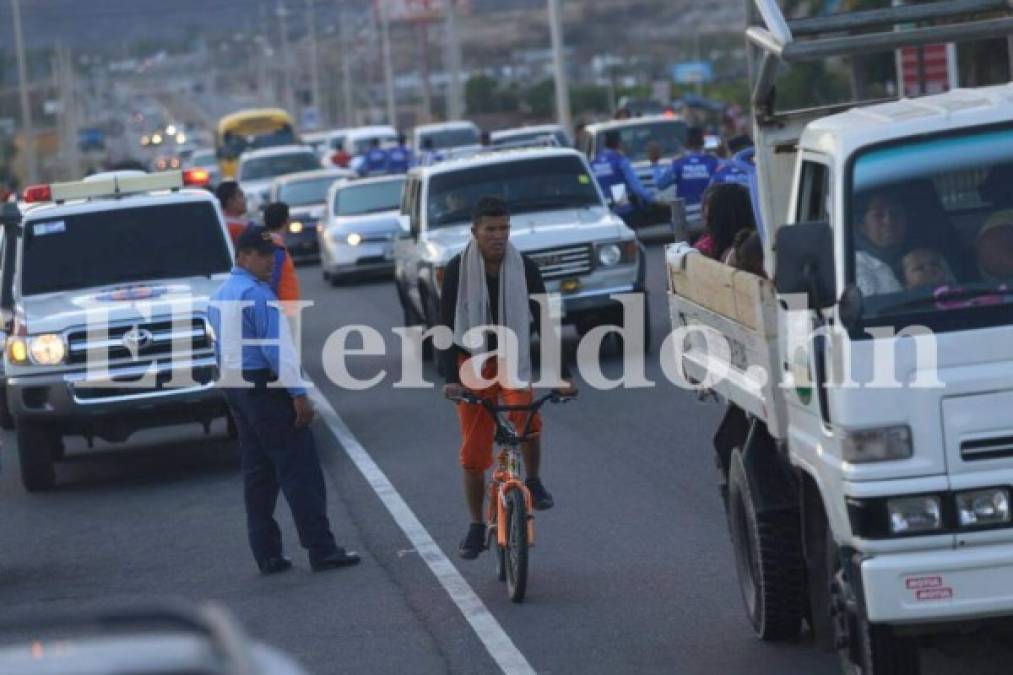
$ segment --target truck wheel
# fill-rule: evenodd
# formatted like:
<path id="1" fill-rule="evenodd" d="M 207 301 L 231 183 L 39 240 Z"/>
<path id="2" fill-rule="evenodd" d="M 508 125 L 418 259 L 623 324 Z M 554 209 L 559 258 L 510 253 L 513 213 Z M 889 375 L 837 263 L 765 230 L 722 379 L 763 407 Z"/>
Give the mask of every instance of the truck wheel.
<path id="1" fill-rule="evenodd" d="M 782 510 L 760 513 L 756 511 L 741 452 L 737 449 L 732 452 L 728 483 L 728 520 L 735 555 L 738 580 L 749 618 L 758 637 L 767 641 L 779 641 L 791 639 L 799 634 L 804 614 L 804 580 L 799 513 L 795 510 Z"/>
<path id="2" fill-rule="evenodd" d="M 6 387 L 2 387 L 0 390 L 0 428 L 7 430 L 11 430 L 14 429 L 15 425 L 14 419 L 10 412 L 6 392 Z"/>
<path id="3" fill-rule="evenodd" d="M 918 645 L 913 639 L 898 637 L 891 626 L 871 623 L 850 608 L 857 604 L 847 599 L 852 594 L 849 581 L 843 572 L 839 552 L 829 527 L 827 527 L 826 559 L 827 563 L 827 582 L 830 587 L 831 609 L 834 638 L 840 657 L 843 671 L 851 675 L 917 675 L 921 672 Z"/>
<path id="4" fill-rule="evenodd" d="M 22 482 L 27 491 L 32 492 L 47 490 L 55 484 L 54 458 L 59 453 L 62 440 L 59 434 L 34 423 L 23 422 L 18 425 L 16 434 Z"/>

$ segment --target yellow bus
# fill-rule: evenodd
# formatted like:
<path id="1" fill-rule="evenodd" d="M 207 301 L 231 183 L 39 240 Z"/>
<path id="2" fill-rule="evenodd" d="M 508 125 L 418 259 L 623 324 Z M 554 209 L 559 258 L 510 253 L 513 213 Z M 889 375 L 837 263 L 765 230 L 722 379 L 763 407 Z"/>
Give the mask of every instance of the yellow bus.
<path id="1" fill-rule="evenodd" d="M 215 140 L 216 151 L 223 179 L 232 179 L 235 175 L 239 156 L 245 151 L 252 149 L 297 143 L 299 142 L 291 115 L 281 108 L 264 108 L 238 111 L 220 118 L 216 131 Z"/>

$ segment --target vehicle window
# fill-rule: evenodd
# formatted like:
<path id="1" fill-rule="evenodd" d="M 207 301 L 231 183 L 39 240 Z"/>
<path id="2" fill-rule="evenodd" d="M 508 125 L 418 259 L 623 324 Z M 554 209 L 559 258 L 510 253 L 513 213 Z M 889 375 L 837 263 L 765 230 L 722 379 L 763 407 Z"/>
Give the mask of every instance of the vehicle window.
<path id="1" fill-rule="evenodd" d="M 240 180 L 252 180 L 269 178 L 304 171 L 319 169 L 319 161 L 313 153 L 300 152 L 288 154 L 254 158 L 243 161 L 240 170 Z"/>
<path id="2" fill-rule="evenodd" d="M 342 216 L 349 216 L 388 211 L 398 210 L 401 200 L 404 180 L 362 184 L 360 185 L 352 184 L 337 191 L 333 207 L 335 215 Z"/>
<path id="3" fill-rule="evenodd" d="M 849 207 L 852 239 L 854 280 L 866 298 L 865 313 L 872 320 L 917 314 L 904 321 L 932 325 L 932 316 L 975 314 L 974 322 L 997 313 L 1008 315 L 1013 301 L 1013 212 L 1013 129 L 970 132 L 873 149 L 860 155 L 854 163 Z"/>
<path id="4" fill-rule="evenodd" d="M 21 267 L 21 287 L 23 295 L 29 295 L 141 281 L 229 272 L 232 263 L 221 224 L 211 204 L 203 202 L 128 208 L 34 220 L 25 225 Z M 110 251 L 129 251 L 131 255 L 110 255 Z"/>
<path id="5" fill-rule="evenodd" d="M 459 129 L 451 129 L 439 131 L 427 132 L 421 136 L 421 146 L 424 146 L 426 139 L 431 140 L 433 145 L 433 149 L 437 150 L 468 145 L 476 145 L 480 143 L 479 134 L 474 128 L 461 128 Z"/>
<path id="6" fill-rule="evenodd" d="M 278 199 L 286 203 L 290 206 L 301 206 L 313 204 L 324 204 L 327 200 L 327 192 L 333 183 L 338 179 L 332 176 L 296 181 L 287 181 L 281 187 Z"/>
<path id="7" fill-rule="evenodd" d="M 293 144 L 297 142 L 294 132 L 289 126 L 285 125 L 279 129 L 265 133 L 251 134 L 242 134 L 231 132 L 226 132 L 223 137 L 223 151 L 226 156 L 237 157 L 247 150 Z"/>
<path id="8" fill-rule="evenodd" d="M 830 173 L 827 166 L 813 161 L 803 161 L 796 214 L 797 222 L 830 221 L 829 203 L 830 191 Z"/>
<path id="9" fill-rule="evenodd" d="M 434 175 L 430 180 L 428 207 L 428 223 L 431 228 L 467 222 L 480 197 L 490 195 L 499 196 L 507 201 L 511 213 L 593 207 L 601 205 L 601 199 L 592 176 L 587 171 L 584 163 L 576 157 L 566 156 L 515 161 L 465 169 L 453 172 Z"/>
<path id="10" fill-rule="evenodd" d="M 341 135 L 332 137 L 330 141 L 330 148 L 336 151 L 342 147 L 344 143 L 346 136 Z"/>
<path id="11" fill-rule="evenodd" d="M 647 160 L 647 145 L 653 142 L 659 143 L 663 157 L 669 157 L 681 153 L 686 135 L 687 127 L 685 123 L 677 120 L 671 120 L 647 124 L 634 125 L 619 129 L 622 149 L 627 158 L 634 162 Z M 596 147 L 604 147 L 604 132 L 600 132 Z"/>
<path id="12" fill-rule="evenodd" d="M 368 152 L 374 139 L 375 138 L 379 138 L 381 147 L 385 147 L 397 143 L 397 137 L 392 135 L 385 135 L 378 137 L 370 137 L 358 139 L 354 141 L 353 154 L 358 155 Z"/>
<path id="13" fill-rule="evenodd" d="M 209 166 L 215 166 L 217 163 L 216 155 L 212 152 L 195 152 L 191 158 L 191 163 L 196 166 L 206 167 Z"/>

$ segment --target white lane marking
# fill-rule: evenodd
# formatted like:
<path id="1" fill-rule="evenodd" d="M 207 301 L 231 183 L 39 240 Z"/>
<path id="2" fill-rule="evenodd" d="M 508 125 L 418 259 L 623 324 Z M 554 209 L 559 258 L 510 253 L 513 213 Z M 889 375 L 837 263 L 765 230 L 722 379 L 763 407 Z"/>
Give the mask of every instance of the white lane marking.
<path id="1" fill-rule="evenodd" d="M 339 415 L 317 388 L 312 388 L 311 395 L 319 415 L 388 510 L 395 521 L 461 612 L 500 669 L 508 675 L 534 674 L 535 671 L 482 601 L 436 543 L 414 513 L 367 451 L 359 442 Z"/>

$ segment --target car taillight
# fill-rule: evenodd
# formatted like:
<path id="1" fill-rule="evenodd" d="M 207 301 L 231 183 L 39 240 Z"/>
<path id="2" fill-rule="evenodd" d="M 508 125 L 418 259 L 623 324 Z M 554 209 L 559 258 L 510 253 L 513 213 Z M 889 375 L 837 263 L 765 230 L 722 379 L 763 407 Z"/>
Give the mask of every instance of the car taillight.
<path id="1" fill-rule="evenodd" d="M 36 185 L 25 188 L 23 196 L 24 201 L 29 203 L 44 202 L 52 201 L 52 195 L 50 185 L 46 184 L 47 185 Z"/>
<path id="2" fill-rule="evenodd" d="M 200 168 L 193 168 L 183 172 L 184 185 L 202 187 L 207 186 L 210 182 L 210 175 L 207 170 Z"/>

